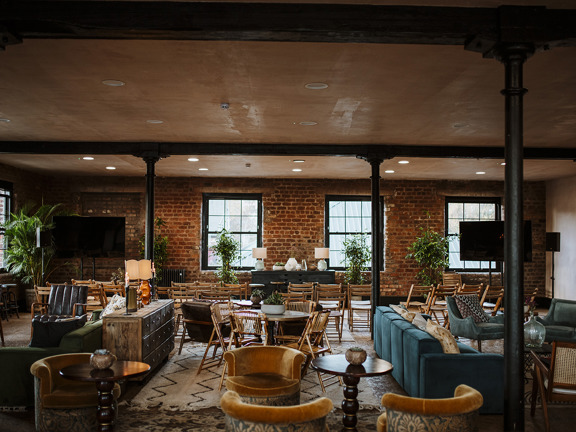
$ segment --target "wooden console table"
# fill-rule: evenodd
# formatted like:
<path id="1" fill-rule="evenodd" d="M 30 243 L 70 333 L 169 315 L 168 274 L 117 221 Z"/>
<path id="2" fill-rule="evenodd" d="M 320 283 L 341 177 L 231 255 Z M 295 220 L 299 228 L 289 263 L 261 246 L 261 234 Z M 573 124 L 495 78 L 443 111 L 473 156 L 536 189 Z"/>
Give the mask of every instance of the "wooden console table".
<path id="1" fill-rule="evenodd" d="M 125 315 L 125 308 L 103 317 L 103 347 L 115 354 L 118 360 L 140 361 L 149 364 L 153 370 L 166 358 L 174 348 L 174 300 L 156 300 L 129 315 Z"/>
<path id="2" fill-rule="evenodd" d="M 287 291 L 286 290 L 288 283 L 293 283 L 298 284 L 310 282 L 315 282 L 324 284 L 335 283 L 335 271 L 287 271 L 283 270 L 273 271 L 252 271 L 252 283 L 265 285 L 264 291 L 268 295 L 275 290 Z"/>

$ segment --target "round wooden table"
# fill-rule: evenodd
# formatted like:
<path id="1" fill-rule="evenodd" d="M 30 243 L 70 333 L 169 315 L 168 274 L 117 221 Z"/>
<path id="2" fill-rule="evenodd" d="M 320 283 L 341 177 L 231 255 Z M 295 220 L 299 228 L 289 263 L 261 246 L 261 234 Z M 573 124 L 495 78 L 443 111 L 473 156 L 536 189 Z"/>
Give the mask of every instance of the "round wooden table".
<path id="1" fill-rule="evenodd" d="M 342 376 L 345 386 L 343 391 L 344 397 L 342 404 L 344 415 L 342 419 L 344 427 L 343 430 L 350 431 L 356 431 L 357 419 L 357 413 L 359 408 L 359 404 L 357 399 L 358 391 L 357 385 L 361 377 L 367 377 L 387 374 L 393 370 L 393 365 L 390 363 L 381 359 L 368 357 L 364 363 L 358 366 L 349 364 L 345 358 L 345 354 L 339 354 L 335 355 L 328 355 L 316 358 L 312 360 L 311 364 L 313 368 L 321 372 L 328 373 L 333 375 Z"/>
<path id="2" fill-rule="evenodd" d="M 110 368 L 101 370 L 95 369 L 88 363 L 83 363 L 72 365 L 65 367 L 59 372 L 62 377 L 69 379 L 79 381 L 95 382 L 98 393 L 98 399 L 97 420 L 99 424 L 99 431 L 114 431 L 114 426 L 113 422 L 115 415 L 115 410 L 112 391 L 116 381 L 145 374 L 150 370 L 150 366 L 146 363 L 134 361 L 116 361 Z"/>
<path id="3" fill-rule="evenodd" d="M 306 312 L 299 311 L 285 310 L 284 314 L 265 314 L 268 320 L 269 324 L 269 344 L 273 345 L 276 343 L 273 330 L 275 322 L 288 322 L 305 321 L 309 318 L 310 314 Z"/>

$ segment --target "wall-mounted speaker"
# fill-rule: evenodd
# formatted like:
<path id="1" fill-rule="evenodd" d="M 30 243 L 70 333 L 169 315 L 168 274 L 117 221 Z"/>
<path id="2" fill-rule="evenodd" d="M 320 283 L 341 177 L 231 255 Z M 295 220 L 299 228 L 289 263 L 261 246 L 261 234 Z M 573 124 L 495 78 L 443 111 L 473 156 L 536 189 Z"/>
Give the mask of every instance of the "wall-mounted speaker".
<path id="1" fill-rule="evenodd" d="M 559 252 L 560 250 L 560 233 L 558 232 L 549 232 L 547 233 L 546 234 L 546 251 Z"/>
<path id="2" fill-rule="evenodd" d="M 51 246 L 51 232 L 49 231 L 41 231 L 40 228 L 37 228 L 36 235 L 37 244 L 37 248 L 40 248 L 47 247 Z"/>

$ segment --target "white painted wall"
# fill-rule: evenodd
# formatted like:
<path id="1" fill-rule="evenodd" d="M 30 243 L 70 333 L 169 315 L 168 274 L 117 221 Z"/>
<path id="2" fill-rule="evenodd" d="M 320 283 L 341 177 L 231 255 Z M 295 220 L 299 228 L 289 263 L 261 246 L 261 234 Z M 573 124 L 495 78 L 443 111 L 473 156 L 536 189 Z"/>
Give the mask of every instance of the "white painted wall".
<path id="1" fill-rule="evenodd" d="M 560 232 L 560 252 L 554 252 L 555 272 L 555 281 L 554 285 L 556 298 L 576 300 L 576 177 L 547 182 L 546 187 L 546 232 Z M 551 294 L 551 260 L 552 252 L 547 252 L 546 292 Z"/>

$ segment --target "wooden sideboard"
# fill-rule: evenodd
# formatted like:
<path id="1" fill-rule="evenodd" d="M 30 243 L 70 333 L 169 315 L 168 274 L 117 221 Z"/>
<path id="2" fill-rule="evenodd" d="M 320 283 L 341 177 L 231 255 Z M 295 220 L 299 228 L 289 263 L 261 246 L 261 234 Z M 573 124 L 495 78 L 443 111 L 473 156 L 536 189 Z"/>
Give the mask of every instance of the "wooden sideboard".
<path id="1" fill-rule="evenodd" d="M 265 285 L 264 291 L 265 291 L 267 295 L 276 290 L 280 289 L 285 292 L 288 283 L 305 283 L 309 282 L 326 283 L 335 283 L 335 271 L 287 271 L 283 270 L 273 271 L 252 271 L 252 283 Z M 272 282 L 278 282 L 275 284 Z"/>
<path id="2" fill-rule="evenodd" d="M 150 365 L 152 369 L 156 368 L 170 353 L 174 348 L 174 300 L 156 300 L 129 315 L 124 315 L 125 310 L 120 310 L 108 315 L 103 318 L 103 347 L 115 354 L 118 360 L 128 360 L 145 362 Z"/>

